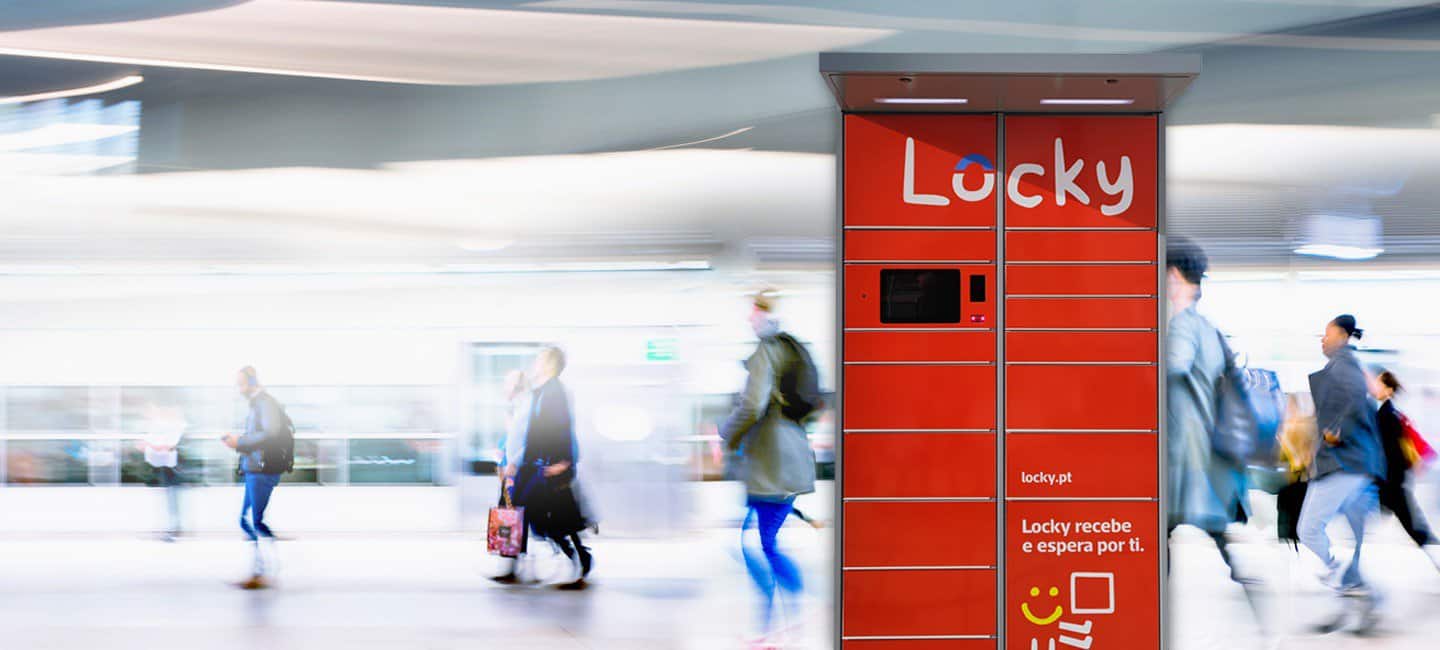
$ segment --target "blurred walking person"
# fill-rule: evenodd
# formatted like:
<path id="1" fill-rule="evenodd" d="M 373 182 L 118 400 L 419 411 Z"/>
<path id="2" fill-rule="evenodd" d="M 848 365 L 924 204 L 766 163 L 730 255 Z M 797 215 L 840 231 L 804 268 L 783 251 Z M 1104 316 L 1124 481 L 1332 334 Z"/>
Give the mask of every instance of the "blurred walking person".
<path id="1" fill-rule="evenodd" d="M 154 478 L 154 484 L 164 490 L 167 515 L 167 528 L 161 539 L 172 543 L 181 534 L 182 520 L 180 509 L 180 495 L 181 483 L 178 466 L 179 462 L 178 448 L 187 424 L 178 412 L 150 403 L 145 406 L 145 420 L 146 434 L 140 444 L 146 463 L 151 467 Z"/>
<path id="2" fill-rule="evenodd" d="M 525 440 L 532 409 L 531 394 L 528 381 L 523 371 L 517 370 L 506 375 L 503 388 L 506 401 L 506 435 L 501 444 L 502 456 L 498 473 L 502 492 L 499 505 L 514 503 L 514 481 L 525 453 Z M 508 584 L 518 582 L 521 557 L 501 561 L 506 565 L 506 572 L 493 578 L 497 582 Z"/>
<path id="3" fill-rule="evenodd" d="M 1404 389 L 1397 377 L 1386 369 L 1380 373 L 1371 384 L 1372 394 L 1381 403 L 1376 416 L 1377 426 L 1385 458 L 1385 477 L 1379 492 L 1379 503 L 1383 508 L 1394 513 L 1408 535 L 1426 554 L 1430 561 L 1440 568 L 1440 559 L 1437 559 L 1435 545 L 1440 544 L 1427 523 L 1423 513 L 1417 506 L 1408 483 L 1410 470 L 1419 459 L 1411 457 L 1404 449 L 1407 435 L 1402 415 L 1394 405 L 1394 397 Z"/>
<path id="4" fill-rule="evenodd" d="M 754 296 L 749 321 L 760 342 L 746 363 L 748 377 L 739 403 L 720 428 L 719 434 L 730 448 L 739 451 L 747 495 L 747 514 L 741 536 L 752 517 L 758 527 L 761 553 L 743 547 L 746 566 L 761 595 L 760 635 L 755 647 L 775 647 L 780 630 L 774 617 L 777 595 L 785 607 L 794 627 L 803 580 L 797 565 L 777 546 L 776 535 L 791 513 L 796 496 L 815 491 L 815 458 L 801 421 L 821 406 L 816 368 L 801 344 L 782 330 L 773 315 L 774 301 L 772 293 L 764 291 Z"/>
<path id="5" fill-rule="evenodd" d="M 559 378 L 567 365 L 563 351 L 556 347 L 546 347 L 538 353 L 530 374 L 534 387 L 530 395 L 529 414 L 519 466 L 515 468 L 513 503 L 523 508 L 532 532 L 554 543 L 564 555 L 576 564 L 570 580 L 558 586 L 562 589 L 579 590 L 587 587 L 586 579 L 593 568 L 593 555 L 579 535 L 588 525 L 576 493 L 578 450 L 569 395 Z"/>
<path id="6" fill-rule="evenodd" d="M 1343 595 L 1364 598 L 1368 604 L 1373 604 L 1373 593 L 1361 575 L 1360 566 L 1366 519 L 1377 508 L 1379 487 L 1385 476 L 1385 462 L 1376 423 L 1376 409 L 1370 398 L 1366 377 L 1350 343 L 1364 335 L 1353 316 L 1344 314 L 1327 323 L 1321 342 L 1322 351 L 1329 360 L 1323 369 L 1310 375 L 1309 380 L 1320 437 L 1298 526 L 1300 541 L 1319 557 L 1326 567 L 1321 581 Z M 1354 536 L 1354 547 L 1349 565 L 1345 567 L 1332 555 L 1326 526 L 1336 515 L 1343 515 Z"/>
<path id="7" fill-rule="evenodd" d="M 1202 294 L 1201 283 L 1208 269 L 1208 258 L 1197 244 L 1182 237 L 1174 237 L 1167 242 L 1167 295 L 1170 308 L 1166 344 L 1167 391 L 1166 396 L 1168 474 L 1169 484 L 1168 532 L 1172 533 L 1179 525 L 1191 525 L 1203 531 L 1211 538 L 1230 571 L 1231 579 L 1249 588 L 1255 581 L 1242 575 L 1234 562 L 1225 533 L 1228 524 L 1248 522 L 1247 483 L 1244 466 L 1215 452 L 1211 435 L 1218 419 L 1218 387 L 1228 362 L 1220 331 L 1196 310 Z"/>
<path id="8" fill-rule="evenodd" d="M 240 470 L 244 479 L 244 497 L 239 521 L 241 529 L 253 546 L 253 566 L 251 578 L 236 585 L 245 589 L 264 589 L 269 587 L 274 565 L 273 533 L 264 520 L 273 493 L 283 474 L 293 469 L 294 443 L 294 427 L 283 406 L 263 388 L 253 367 L 247 366 L 236 373 L 236 384 L 240 394 L 248 400 L 249 408 L 243 435 L 229 434 L 222 439 L 222 443 L 240 453 Z"/>

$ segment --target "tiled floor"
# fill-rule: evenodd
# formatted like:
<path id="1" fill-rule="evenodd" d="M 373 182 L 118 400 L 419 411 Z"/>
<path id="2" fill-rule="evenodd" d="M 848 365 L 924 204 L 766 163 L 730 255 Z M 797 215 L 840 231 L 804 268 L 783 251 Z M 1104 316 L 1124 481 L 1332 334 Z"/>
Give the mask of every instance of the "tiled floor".
<path id="1" fill-rule="evenodd" d="M 501 587 L 484 578 L 495 568 L 476 539 L 455 535 L 305 537 L 282 544 L 283 580 L 275 591 L 243 593 L 226 584 L 245 572 L 249 555 L 241 542 L 213 537 L 170 544 L 128 536 L 0 540 L 0 650 L 331 650 L 446 650 L 457 649 L 711 650 L 742 648 L 755 603 L 729 531 L 714 531 L 663 540 L 601 538 L 595 542 L 598 561 L 593 588 L 584 592 L 561 592 L 539 586 Z M 1339 601 L 1318 586 L 1312 557 L 1271 542 L 1256 531 L 1243 531 L 1233 548 L 1243 567 L 1266 581 L 1257 600 L 1267 620 L 1263 633 L 1238 586 L 1228 581 L 1218 555 L 1204 537 L 1180 534 L 1174 547 L 1173 650 L 1434 650 L 1440 643 L 1440 574 L 1394 530 L 1381 526 L 1367 546 L 1364 569 L 1385 595 L 1380 626 L 1369 636 L 1315 633 L 1310 627 L 1333 616 Z M 802 560 L 810 583 L 799 649 L 830 648 L 829 535 L 797 526 L 787 529 L 782 542 Z"/>
<path id="2" fill-rule="evenodd" d="M 728 530 L 666 540 L 599 539 L 595 544 L 597 565 L 590 590 L 565 593 L 540 586 L 500 586 L 485 579 L 495 569 L 479 541 L 459 536 L 306 538 L 281 543 L 283 581 L 269 592 L 242 592 L 227 585 L 247 568 L 247 547 L 238 541 L 203 539 L 170 544 L 133 538 L 0 541 L 0 647 L 4 650 L 172 650 L 364 650 L 371 649 L 438 650 L 486 648 L 620 650 L 741 648 L 750 624 L 755 602 Z M 811 584 L 800 648 L 827 648 L 830 627 L 828 583 L 821 572 L 829 563 L 830 536 L 798 527 L 786 531 L 785 542 L 804 562 Z"/>

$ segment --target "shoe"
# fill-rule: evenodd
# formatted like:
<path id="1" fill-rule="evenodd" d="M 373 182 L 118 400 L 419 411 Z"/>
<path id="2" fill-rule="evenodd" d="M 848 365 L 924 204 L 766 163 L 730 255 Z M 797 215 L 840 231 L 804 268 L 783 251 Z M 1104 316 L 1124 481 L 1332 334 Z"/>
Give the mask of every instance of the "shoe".
<path id="1" fill-rule="evenodd" d="M 583 577 L 573 582 L 561 584 L 556 587 L 558 590 L 565 591 L 582 591 L 588 588 L 588 584 Z"/>
<path id="2" fill-rule="evenodd" d="M 497 576 L 494 576 L 490 578 L 494 582 L 502 584 L 518 584 L 519 579 L 515 572 L 512 572 Z"/>
<path id="3" fill-rule="evenodd" d="M 236 583 L 236 587 L 245 590 L 261 590 L 270 588 L 270 583 L 263 576 L 257 575 L 247 580 Z"/>
<path id="4" fill-rule="evenodd" d="M 1316 575 L 1323 586 L 1333 591 L 1340 591 L 1343 574 L 1341 565 L 1338 562 Z"/>
<path id="5" fill-rule="evenodd" d="M 590 574 L 593 567 L 593 554 L 590 553 L 589 550 L 582 547 L 579 553 L 579 561 L 581 570 L 580 577 L 582 581 Z"/>
<path id="6" fill-rule="evenodd" d="M 1372 593 L 1369 587 L 1364 585 L 1352 585 L 1342 587 L 1337 590 L 1342 597 L 1353 598 L 1360 598 L 1369 599 Z"/>

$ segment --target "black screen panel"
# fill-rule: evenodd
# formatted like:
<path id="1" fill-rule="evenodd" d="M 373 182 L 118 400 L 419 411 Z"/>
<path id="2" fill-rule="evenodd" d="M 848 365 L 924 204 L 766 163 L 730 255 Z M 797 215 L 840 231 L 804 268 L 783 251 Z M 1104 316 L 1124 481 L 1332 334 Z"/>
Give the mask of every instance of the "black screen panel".
<path id="1" fill-rule="evenodd" d="M 955 269 L 883 269 L 880 273 L 881 315 L 879 320 L 883 323 L 909 324 L 914 323 L 960 323 L 961 305 L 961 272 Z"/>

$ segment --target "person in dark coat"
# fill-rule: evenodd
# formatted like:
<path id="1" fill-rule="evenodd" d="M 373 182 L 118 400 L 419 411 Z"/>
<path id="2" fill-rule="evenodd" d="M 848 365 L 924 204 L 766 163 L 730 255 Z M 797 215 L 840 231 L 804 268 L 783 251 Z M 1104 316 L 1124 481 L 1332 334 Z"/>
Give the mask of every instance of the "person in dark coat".
<path id="1" fill-rule="evenodd" d="M 1167 522 L 1169 534 L 1182 525 L 1191 525 L 1205 532 L 1213 540 L 1223 560 L 1230 566 L 1232 579 L 1243 584 L 1254 584 L 1255 578 L 1241 575 L 1229 550 L 1226 529 L 1231 523 L 1245 523 L 1250 515 L 1246 495 L 1248 486 L 1243 466 L 1220 456 L 1212 449 L 1210 432 L 1217 417 L 1217 389 L 1227 363 L 1219 330 L 1196 310 L 1209 260 L 1198 244 L 1177 236 L 1167 243 L 1167 291 L 1169 318 L 1166 333 L 1166 398 L 1168 479 Z"/>
<path id="2" fill-rule="evenodd" d="M 569 397 L 559 378 L 565 367 L 565 355 L 559 348 L 547 347 L 537 355 L 531 375 L 535 386 L 530 403 L 531 412 L 523 455 L 514 479 L 514 502 L 524 508 L 533 534 L 551 541 L 570 559 L 578 562 L 578 578 L 561 585 L 565 589 L 583 589 L 593 564 L 593 555 L 582 542 L 580 532 L 588 527 L 575 492 L 578 452 Z"/>
<path id="3" fill-rule="evenodd" d="M 1359 572 L 1366 519 L 1378 506 L 1378 489 L 1385 476 L 1385 464 L 1376 422 L 1376 409 L 1371 399 L 1366 376 L 1349 342 L 1364 335 L 1353 316 L 1344 313 L 1327 324 L 1322 340 L 1322 351 L 1330 359 L 1325 367 L 1309 377 L 1320 437 L 1298 528 L 1300 541 L 1325 563 L 1324 583 L 1346 595 L 1369 597 L 1371 591 Z M 1351 562 L 1346 568 L 1331 553 L 1326 526 L 1337 514 L 1344 517 L 1352 531 L 1355 542 Z"/>
<path id="4" fill-rule="evenodd" d="M 1376 416 L 1377 424 L 1386 462 L 1385 480 L 1380 489 L 1379 498 L 1380 505 L 1396 515 L 1408 535 L 1425 551 L 1433 563 L 1437 560 L 1430 547 L 1440 543 L 1428 525 L 1422 512 L 1416 505 L 1412 494 L 1407 484 L 1411 462 L 1402 449 L 1401 443 L 1404 436 L 1404 429 L 1399 411 L 1395 407 L 1393 397 L 1404 389 L 1393 372 L 1386 370 L 1379 374 L 1371 385 L 1373 397 L 1381 403 Z"/>

